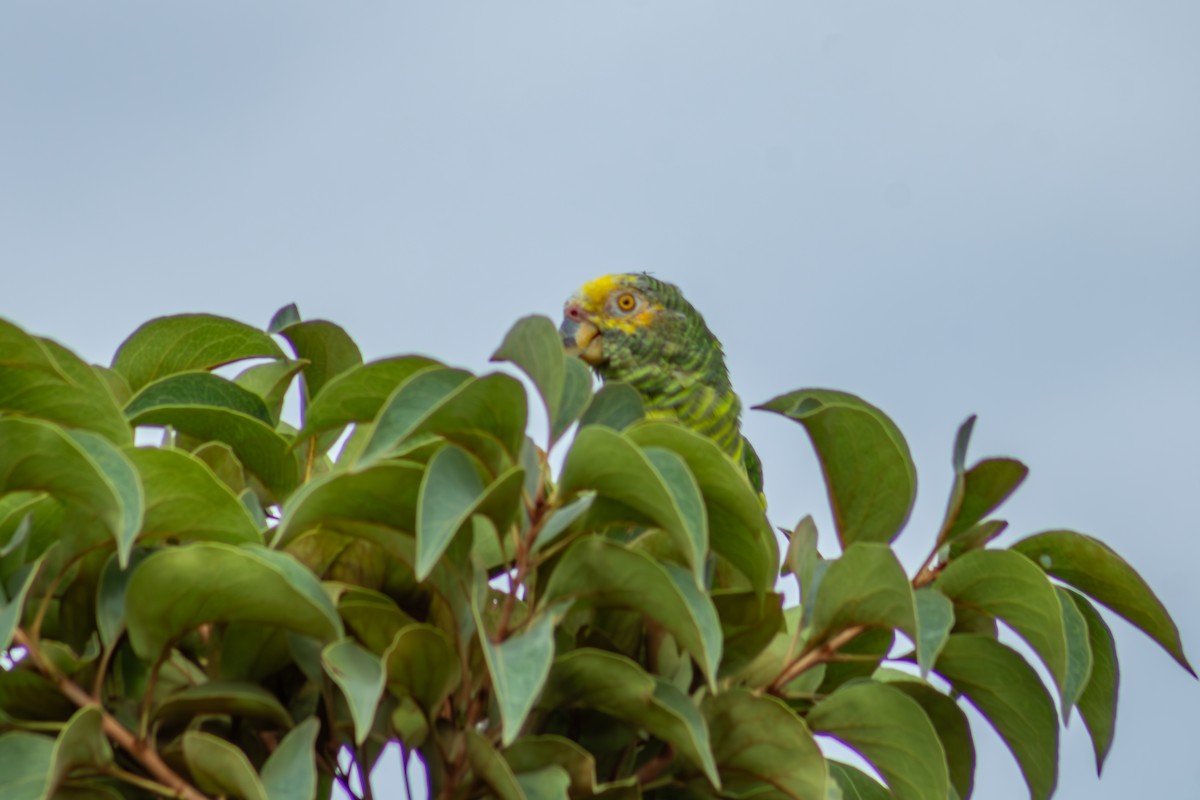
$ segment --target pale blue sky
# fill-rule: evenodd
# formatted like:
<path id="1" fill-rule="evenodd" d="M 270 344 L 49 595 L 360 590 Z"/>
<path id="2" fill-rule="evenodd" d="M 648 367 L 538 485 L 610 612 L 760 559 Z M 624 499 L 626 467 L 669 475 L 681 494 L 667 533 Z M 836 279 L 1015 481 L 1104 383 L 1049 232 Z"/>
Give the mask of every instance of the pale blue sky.
<path id="1" fill-rule="evenodd" d="M 1018 533 L 1068 526 L 1102 537 L 1138 567 L 1174 612 L 1193 657 L 1200 653 L 1200 531 L 1196 531 L 1200 440 L 1200 6 L 1193 2 L 1070 0 L 1015 2 L 681 1 L 316 3 L 71 3 L 7 1 L 0 22 L 0 313 L 103 362 L 131 329 L 152 315 L 204 309 L 262 324 L 284 302 L 346 325 L 370 357 L 417 350 L 479 370 L 513 319 L 532 311 L 554 315 L 582 281 L 604 272 L 646 270 L 682 285 L 725 343 L 735 383 L 749 405 L 794 388 L 820 386 L 857 392 L 887 410 L 907 434 L 922 477 L 918 507 L 900 548 L 908 563 L 919 561 L 946 502 L 951 437 L 964 416 L 978 412 L 974 455 L 1013 454 L 1031 466 L 1030 480 L 1005 512 Z M 1200 785 L 1194 733 L 1200 689 L 1148 640 L 1115 620 L 1124 678 L 1116 741 L 1103 781 L 1096 782 L 1087 736 L 1078 721 L 1064 734 L 1059 798 L 1183 797 Z M 832 528 L 814 460 L 800 427 L 753 411 L 745 424 L 765 463 L 772 519 L 785 526 L 812 511 L 826 536 Z M 1022 797 L 1020 776 L 997 737 L 979 723 L 978 800 Z"/>

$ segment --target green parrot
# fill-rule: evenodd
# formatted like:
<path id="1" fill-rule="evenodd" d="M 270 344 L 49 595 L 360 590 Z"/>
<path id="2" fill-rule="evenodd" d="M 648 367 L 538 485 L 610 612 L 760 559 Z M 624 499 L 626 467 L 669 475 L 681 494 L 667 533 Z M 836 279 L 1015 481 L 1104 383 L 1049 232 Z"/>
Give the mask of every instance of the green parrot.
<path id="1" fill-rule="evenodd" d="M 763 481 L 761 461 L 740 430 L 741 403 L 730 382 L 721 344 L 677 286 L 644 274 L 611 274 L 586 283 L 566 302 L 560 333 L 567 350 L 590 364 L 602 379 L 625 382 L 639 392 L 649 418 L 672 419 L 710 438 L 743 467 L 752 486 L 762 495 Z"/>

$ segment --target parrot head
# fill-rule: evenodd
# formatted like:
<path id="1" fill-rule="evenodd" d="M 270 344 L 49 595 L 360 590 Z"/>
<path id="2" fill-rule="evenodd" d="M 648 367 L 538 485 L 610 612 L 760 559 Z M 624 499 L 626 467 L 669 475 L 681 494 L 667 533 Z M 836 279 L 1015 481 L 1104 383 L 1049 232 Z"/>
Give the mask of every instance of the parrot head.
<path id="1" fill-rule="evenodd" d="M 678 287 L 644 274 L 617 274 L 600 277 L 585 284 L 565 303 L 561 333 L 566 349 L 592 366 L 602 378 L 627 381 L 647 369 L 666 369 L 690 366 L 690 372 L 703 360 L 710 375 L 694 377 L 728 381 L 719 341 L 709 330 L 701 315 L 683 296 Z"/>

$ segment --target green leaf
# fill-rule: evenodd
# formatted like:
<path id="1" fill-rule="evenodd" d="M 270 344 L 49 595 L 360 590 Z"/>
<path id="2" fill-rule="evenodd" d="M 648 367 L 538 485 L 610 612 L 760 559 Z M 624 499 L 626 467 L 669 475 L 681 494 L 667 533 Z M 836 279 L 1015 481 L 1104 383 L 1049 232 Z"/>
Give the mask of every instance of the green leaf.
<path id="1" fill-rule="evenodd" d="M 17 731 L 0 734 L 0 791 L 7 800 L 42 800 L 50 786 L 50 773 L 55 745 L 54 740 L 44 736 Z"/>
<path id="2" fill-rule="evenodd" d="M 424 580 L 461 530 L 468 529 L 472 514 L 482 512 L 492 518 L 498 529 L 504 529 L 512 519 L 519 501 L 524 476 L 522 468 L 512 467 L 485 488 L 471 455 L 453 445 L 447 445 L 438 451 L 426 469 L 418 497 L 416 520 L 416 543 L 417 547 L 415 573 L 418 580 Z"/>
<path id="3" fill-rule="evenodd" d="M 885 628 L 869 628 L 839 649 L 838 654 L 841 658 L 825 664 L 824 675 L 814 691 L 818 694 L 829 694 L 844 684 L 860 679 L 871 677 L 877 670 L 881 662 L 893 649 L 895 642 L 895 635 L 892 629 Z"/>
<path id="4" fill-rule="evenodd" d="M 300 373 L 307 363 L 303 360 L 295 361 L 285 359 L 252 366 L 241 372 L 234 380 L 235 384 L 261 397 L 270 415 L 270 423 L 276 426 L 279 422 L 286 395 L 296 375 Z"/>
<path id="5" fill-rule="evenodd" d="M 390 647 L 396 634 L 403 628 L 414 623 L 414 619 L 405 612 L 387 595 L 359 586 L 348 584 L 341 587 L 342 592 L 337 602 L 338 611 L 352 635 L 374 653 L 382 654 Z M 370 544 L 362 540 L 356 540 L 363 544 Z"/>
<path id="6" fill-rule="evenodd" d="M 140 657 L 154 661 L 168 644 L 187 631 L 207 622 L 257 622 L 278 626 L 325 641 L 343 637 L 343 625 L 333 605 L 313 574 L 289 555 L 255 546 L 237 547 L 217 542 L 201 542 L 160 551 L 148 557 L 135 571 L 127 589 L 127 626 L 131 643 Z"/>
<path id="7" fill-rule="evenodd" d="M 304 382 L 303 396 L 307 402 L 319 395 L 323 388 L 331 379 L 363 363 L 361 353 L 357 345 L 344 329 L 333 323 L 323 320 L 294 322 L 279 329 L 277 333 L 289 341 L 298 358 L 310 362 L 303 368 Z"/>
<path id="8" fill-rule="evenodd" d="M 748 787 L 761 782 L 769 784 L 784 796 L 798 799 L 823 797 L 827 780 L 826 761 L 804 722 L 784 702 L 769 696 L 759 696 L 746 689 L 737 688 L 704 697 L 702 709 L 712 735 L 712 752 L 722 777 L 723 789 L 736 795 L 739 787 Z"/>
<path id="9" fill-rule="evenodd" d="M 275 423 L 263 398 L 227 379 L 207 372 L 188 372 L 168 376 L 149 384 L 134 396 L 126 405 L 125 412 L 129 418 L 134 419 L 144 412 L 151 411 L 163 407 L 211 407 L 225 409 L 252 417 L 265 424 L 273 427 Z"/>
<path id="10" fill-rule="evenodd" d="M 471 565 L 465 561 L 458 565 L 451 563 L 450 559 L 443 559 L 437 563 L 424 587 L 419 588 L 412 570 L 416 560 L 414 536 L 400 535 L 394 530 L 367 523 L 344 523 L 338 530 L 347 536 L 365 540 L 379 547 L 388 557 L 387 572 L 397 581 L 395 589 L 404 595 L 415 591 L 421 602 L 425 601 L 423 588 L 431 589 L 445 601 L 445 606 L 439 606 L 439 612 L 449 612 L 456 624 L 459 641 L 466 642 L 474 635 L 475 627 L 469 595 Z M 450 623 L 449 618 L 439 617 L 440 623 Z M 462 556 L 466 555 L 470 548 L 462 547 Z"/>
<path id="11" fill-rule="evenodd" d="M 119 502 L 121 513 L 120 529 L 112 530 L 116 542 L 119 561 L 123 566 L 127 566 L 134 541 L 142 527 L 145 504 L 143 487 L 138 474 L 126 454 L 100 435 L 87 431 L 78 430 L 70 432 L 71 437 L 99 468 L 113 490 Z"/>
<path id="12" fill-rule="evenodd" d="M 546 407 L 550 425 L 549 443 L 551 447 L 580 415 L 589 401 L 591 380 L 588 369 L 576 359 L 567 359 L 560 337 L 554 324 L 546 316 L 526 316 L 514 324 L 499 347 L 491 357 L 491 361 L 508 361 L 520 368 L 535 385 Z"/>
<path id="13" fill-rule="evenodd" d="M 285 736 L 263 765 L 261 773 L 261 778 L 268 800 L 315 800 L 317 791 L 317 772 L 315 764 L 315 749 L 317 736 L 321 727 L 318 718 L 312 717 L 299 724 Z"/>
<path id="14" fill-rule="evenodd" d="M 888 684 L 903 692 L 920 704 L 936 730 L 946 756 L 950 783 L 959 798 L 968 798 L 972 795 L 975 769 L 975 751 L 971 732 L 966 715 L 954 700 L 925 683 L 909 680 L 896 680 Z"/>
<path id="15" fill-rule="evenodd" d="M 190 719 L 198 715 L 223 714 L 266 721 L 276 726 L 286 728 L 292 725 L 291 716 L 275 696 L 257 684 L 237 681 L 210 681 L 194 686 L 189 686 L 166 697 L 154 710 L 153 716 L 155 720 Z"/>
<path id="16" fill-rule="evenodd" d="M 699 496 L 699 488 L 680 457 L 654 456 L 669 472 L 665 475 L 648 453 L 639 448 L 623 435 L 602 427 L 592 426 L 580 430 L 566 458 L 558 486 L 560 496 L 569 497 L 583 490 L 595 490 L 601 498 L 615 501 L 643 516 L 668 532 L 699 581 L 708 542 L 707 519 L 696 510 L 695 501 Z M 665 450 L 651 448 L 659 453 L 674 455 Z"/>
<path id="17" fill-rule="evenodd" d="M 551 446 L 560 439 L 574 422 L 578 421 L 591 402 L 593 395 L 593 372 L 586 364 L 575 358 L 567 358 L 565 362 L 566 367 L 564 389 L 552 430 L 553 438 L 547 445 Z"/>
<path id="18" fill-rule="evenodd" d="M 360 462 L 371 462 L 403 450 L 405 446 L 420 441 L 420 435 L 441 436 L 479 455 L 487 463 L 491 462 L 489 449 L 479 449 L 489 441 L 500 446 L 510 463 L 517 461 L 523 444 L 526 418 L 526 396 L 523 386 L 512 377 L 497 372 L 475 379 L 462 370 L 432 368 L 417 373 L 398 387 L 379 414 L 371 437 L 364 447 Z"/>
<path id="19" fill-rule="evenodd" d="M 88 705 L 74 714 L 60 733 L 55 744 L 50 769 L 50 790 L 60 787 L 74 769 L 103 767 L 113 762 L 113 751 L 102 729 L 102 712 L 98 705 Z"/>
<path id="20" fill-rule="evenodd" d="M 436 717 L 445 701 L 461 682 L 460 660 L 450 637 L 440 629 L 428 624 L 412 624 L 400 630 L 382 657 L 387 673 L 387 688 L 397 696 L 410 695 L 432 719 Z"/>
<path id="21" fill-rule="evenodd" d="M 36 561 L 22 566 L 8 579 L 0 584 L 0 625 L 0 653 L 7 651 L 12 643 L 17 628 L 21 621 L 26 598 L 38 574 L 43 558 L 39 557 Z"/>
<path id="22" fill-rule="evenodd" d="M 618 654 L 587 648 L 578 648 L 555 659 L 550 683 L 543 703 L 551 708 L 568 705 L 589 707 L 627 722 L 674 746 L 681 756 L 700 769 L 715 788 L 721 785 L 710 747 L 708 728 L 695 705 L 683 692 L 664 679 L 649 675 L 635 662 Z"/>
<path id="23" fill-rule="evenodd" d="M 1003 503 L 1021 485 L 1028 473 L 1028 468 L 1019 461 L 1009 458 L 993 458 L 980 461 L 962 475 L 962 489 L 960 497 L 952 496 L 951 503 L 938 543 L 952 541 L 968 531 Z"/>
<path id="24" fill-rule="evenodd" d="M 289 303 L 278 310 L 272 317 L 267 327 L 267 331 L 272 334 L 277 334 L 284 328 L 300 321 L 301 317 L 298 307 L 295 303 Z"/>
<path id="25" fill-rule="evenodd" d="M 1054 703 L 1033 668 L 1015 651 L 989 636 L 955 634 L 950 637 L 936 665 L 937 672 L 978 709 L 1001 737 L 1016 759 L 1034 800 L 1045 800 L 1053 794 L 1057 779 L 1058 747 L 1058 721 Z"/>
<path id="26" fill-rule="evenodd" d="M 99 520 L 126 552 L 141 524 L 140 485 L 136 485 L 136 474 L 130 479 L 132 468 L 120 451 L 97 436 L 78 431 L 68 433 L 47 422 L 16 418 L 0 418 L 0 492 L 26 491 L 44 491 L 82 512 L 89 518 Z"/>
<path id="27" fill-rule="evenodd" d="M 1003 520 L 988 520 L 975 525 L 956 537 L 949 543 L 948 560 L 952 560 L 971 550 L 982 548 L 1002 534 L 1008 528 L 1008 523 Z"/>
<path id="28" fill-rule="evenodd" d="M 410 533 L 415 533 L 419 492 L 425 470 L 418 465 L 406 462 L 382 462 L 366 468 L 349 472 L 326 473 L 308 482 L 287 501 L 272 546 L 278 548 L 286 546 L 302 534 L 320 525 L 337 528 L 339 522 L 371 523 Z"/>
<path id="29" fill-rule="evenodd" d="M 584 492 L 571 502 L 554 510 L 544 522 L 538 532 L 532 548 L 533 552 L 537 552 L 554 541 L 566 531 L 590 509 L 596 497 L 594 492 Z"/>
<path id="30" fill-rule="evenodd" d="M 75 355 L 52 341 L 31 336 L 11 323 L 0 319 L 0 377 L 0 412 L 15 412 L 19 415 L 34 417 L 57 423 L 69 428 L 81 428 L 101 434 L 118 445 L 132 442 L 132 434 L 107 383 Z"/>
<path id="31" fill-rule="evenodd" d="M 758 494 L 750 485 L 741 467 L 730 459 L 710 438 L 671 422 L 653 421 L 633 426 L 626 434 L 631 441 L 650 452 L 650 448 L 662 448 L 675 453 L 684 460 L 702 494 L 711 548 L 745 575 L 754 589 L 760 593 L 770 591 L 775 584 L 779 562 L 778 543 L 763 510 Z"/>
<path id="32" fill-rule="evenodd" d="M 533 771 L 515 774 L 516 780 L 527 800 L 567 800 L 570 783 L 570 777 L 564 769 L 553 764 Z"/>
<path id="33" fill-rule="evenodd" d="M 428 738 L 430 731 L 429 715 L 408 695 L 401 695 L 396 701 L 390 719 L 393 735 L 410 748 L 414 749 L 421 748 Z"/>
<path id="34" fill-rule="evenodd" d="M 1119 679 L 1119 667 L 1114 639 L 1106 623 L 1092 604 L 1081 595 L 1068 591 L 1074 604 L 1086 623 L 1091 655 L 1091 669 L 1089 678 L 1076 704 L 1092 739 L 1098 774 L 1100 774 L 1113 740 L 1117 708 Z"/>
<path id="35" fill-rule="evenodd" d="M 952 460 L 955 476 L 946 514 L 938 536 L 938 545 L 958 540 L 973 529 L 1015 491 L 1027 476 L 1028 470 L 1021 462 L 1008 458 L 988 459 L 979 462 L 969 469 L 965 468 L 966 451 L 976 418 L 973 414 L 961 426 L 956 437 Z M 960 552 L 982 546 L 1004 528 L 1002 524 L 999 529 L 988 531 L 976 531 L 976 539 L 982 538 L 982 534 L 991 533 L 989 537 L 951 553 L 956 557 Z"/>
<path id="36" fill-rule="evenodd" d="M 842 799 L 847 800 L 890 800 L 893 796 L 889 790 L 873 778 L 855 767 L 837 761 L 829 760 L 829 775 L 836 781 L 842 791 Z"/>
<path id="37" fill-rule="evenodd" d="M 818 533 L 813 519 L 810 515 L 803 518 L 788 537 L 788 546 L 784 561 L 784 574 L 790 573 L 796 577 L 800 592 L 801 605 L 808 607 L 811 602 L 818 564 L 822 561 L 817 547 Z"/>
<path id="38" fill-rule="evenodd" d="M 812 630 L 806 644 L 808 650 L 814 648 L 842 630 L 856 626 L 899 628 L 916 640 L 916 626 L 913 594 L 909 582 L 900 563 L 887 545 L 858 542 L 848 547 L 842 557 L 832 562 L 820 581 L 813 607 Z"/>
<path id="39" fill-rule="evenodd" d="M 182 746 L 184 758 L 198 788 L 202 791 L 212 795 L 231 796 L 245 800 L 268 800 L 265 788 L 247 757 L 238 747 L 214 735 L 197 731 L 189 731 L 182 736 Z"/>
<path id="40" fill-rule="evenodd" d="M 608 428 L 618 432 L 625 430 L 645 416 L 644 406 L 639 393 L 629 385 L 618 382 L 608 382 L 595 393 L 580 419 L 580 430 L 587 426 L 596 425 Z"/>
<path id="41" fill-rule="evenodd" d="M 287 440 L 260 418 L 224 407 L 190 404 L 149 406 L 130 419 L 133 425 L 171 427 L 179 432 L 204 442 L 216 441 L 226 443 L 245 467 L 255 474 L 278 499 L 286 497 L 299 482 L 299 463 Z"/>
<path id="42" fill-rule="evenodd" d="M 695 658 L 711 687 L 715 687 L 716 674 L 722 653 L 722 633 L 718 616 L 710 598 L 696 586 L 689 573 L 670 562 L 660 561 L 611 540 L 587 536 L 572 544 L 555 568 L 538 603 L 543 608 L 565 599 L 596 606 L 628 608 L 653 618 L 676 638 L 680 646 Z"/>
<path id="43" fill-rule="evenodd" d="M 267 333 L 229 318 L 203 314 L 186 314 L 153 319 L 140 326 L 119 346 L 112 365 L 113 369 L 124 377 L 132 390 L 136 392 L 154 380 L 177 373 L 201 369 L 205 370 L 244 359 L 257 357 L 283 358 L 283 353 Z"/>
<path id="44" fill-rule="evenodd" d="M 119 410 L 132 396 L 132 392 L 123 376 L 109 368 L 93 364 L 88 365 L 95 376 L 99 378 L 115 401 Z"/>
<path id="45" fill-rule="evenodd" d="M 923 677 L 930 671 L 949 635 L 954 623 L 954 611 L 953 604 L 947 597 L 931 587 L 926 587 L 914 592 L 917 626 L 916 650 L 918 663 Z"/>
<path id="46" fill-rule="evenodd" d="M 397 451 L 405 440 L 412 435 L 433 410 L 453 396 L 455 392 L 473 379 L 471 374 L 465 370 L 435 367 L 417 371 L 400 383 L 390 395 L 377 414 L 372 432 L 359 457 L 359 462 L 369 462 L 383 458 Z"/>
<path id="47" fill-rule="evenodd" d="M 31 368 L 53 375 L 66 378 L 38 338 L 31 335 L 10 321 L 0 318 L 0 367 L 6 368 L 10 367 Z"/>
<path id="48" fill-rule="evenodd" d="M 202 461 L 217 478 L 234 492 L 239 494 L 247 489 L 247 479 L 246 472 L 241 462 L 229 446 L 221 442 L 211 441 L 194 448 L 191 453 Z"/>
<path id="49" fill-rule="evenodd" d="M 54 800 L 126 800 L 116 787 L 118 783 L 116 779 L 100 777 L 85 779 L 75 780 L 55 793 Z"/>
<path id="50" fill-rule="evenodd" d="M 261 543 L 261 535 L 257 524 L 237 495 L 212 472 L 202 460 L 184 451 L 153 448 L 129 448 L 124 453 L 138 471 L 145 494 L 145 514 L 140 535 L 142 539 L 171 536 L 184 540 L 208 540 L 232 543 Z"/>
<path id="51" fill-rule="evenodd" d="M 26 561 L 25 556 L 29 551 L 28 546 L 35 528 L 42 524 L 52 524 L 51 519 L 61 514 L 61 506 L 51 497 L 40 492 L 26 491 L 15 491 L 0 495 L 0 543 L 0 577 L 6 577 L 14 567 L 22 566 Z"/>
<path id="52" fill-rule="evenodd" d="M 1054 530 L 1034 535 L 1014 544 L 1012 549 L 1025 555 L 1049 574 L 1083 592 L 1129 621 L 1157 642 L 1186 670 L 1195 677 L 1195 673 L 1183 652 L 1178 629 L 1165 607 L 1139 574 L 1126 562 L 1103 543 L 1091 537 L 1068 530 Z"/>
<path id="53" fill-rule="evenodd" d="M 97 586 L 96 607 L 96 621 L 101 643 L 105 647 L 111 647 L 125 629 L 126 589 L 134 570 L 148 554 L 142 550 L 136 550 L 132 555 L 130 562 L 126 568 L 122 568 L 115 553 L 108 559 L 101 571 Z"/>
<path id="54" fill-rule="evenodd" d="M 328 645 L 322 650 L 321 659 L 325 671 L 340 688 L 348 703 L 355 728 L 355 743 L 361 746 L 371 731 L 376 711 L 383 694 L 387 677 L 381 659 L 351 639 L 343 639 Z"/>
<path id="55" fill-rule="evenodd" d="M 1086 620 L 1073 601 L 1071 591 L 1056 586 L 1056 592 L 1059 598 L 1067 644 L 1067 666 L 1062 691 L 1062 714 L 1064 725 L 1069 722 L 1071 709 L 1079 700 L 1089 680 L 1092 668 L 1092 656 Z"/>
<path id="56" fill-rule="evenodd" d="M 483 781 L 492 791 L 492 795 L 500 800 L 527 800 L 525 794 L 508 764 L 487 739 L 475 730 L 468 730 L 466 734 L 466 754 L 471 767 L 477 778 Z"/>
<path id="57" fill-rule="evenodd" d="M 916 495 L 916 473 L 906 441 L 897 427 L 883 412 L 854 395 L 828 390 L 808 389 L 782 395 L 757 408 L 778 413 L 802 424 L 813 443 L 825 477 L 839 539 L 844 549 L 855 542 L 889 543 L 898 536 L 910 514 Z"/>
<path id="58" fill-rule="evenodd" d="M 459 531 L 463 529 L 484 493 L 484 485 L 471 456 L 456 446 L 449 445 L 438 451 L 426 469 L 418 495 L 416 533 L 417 557 L 415 571 L 418 581 L 427 577 Z"/>
<path id="59" fill-rule="evenodd" d="M 564 609 L 547 608 L 533 618 L 524 629 L 501 642 L 493 642 L 488 635 L 482 617 L 481 604 L 486 602 L 487 594 L 475 601 L 476 622 L 488 671 L 491 676 L 495 700 L 499 708 L 502 725 L 501 745 L 506 747 L 515 741 L 547 679 L 555 653 L 554 629 Z"/>
<path id="60" fill-rule="evenodd" d="M 654 470 L 661 478 L 686 529 L 690 542 L 690 552 L 694 552 L 701 559 L 707 551 L 709 543 L 707 514 L 698 484 L 683 458 L 672 451 L 656 447 L 643 447 L 642 451 Z"/>
<path id="61" fill-rule="evenodd" d="M 952 453 L 952 464 L 957 476 L 965 472 L 965 461 L 971 435 L 978 416 L 973 414 L 966 419 L 960 426 L 957 432 Z"/>
<path id="62" fill-rule="evenodd" d="M 321 393 L 309 403 L 305 412 L 304 425 L 297 438 L 302 439 L 340 428 L 348 424 L 369 422 L 375 418 L 391 394 L 402 384 L 418 372 L 440 366 L 439 362 L 422 356 L 403 356 L 374 361 L 350 369 L 331 379 L 322 389 Z"/>
<path id="63" fill-rule="evenodd" d="M 979 610 L 1002 619 L 1027 641 L 1038 654 L 1062 690 L 1067 673 L 1067 644 L 1061 607 L 1052 585 L 1030 560 L 1019 553 L 1003 550 L 976 550 L 950 562 L 941 573 L 934 585 L 942 593 L 958 604 Z"/>
<path id="64" fill-rule="evenodd" d="M 502 755 L 517 776 L 552 765 L 562 768 L 569 778 L 569 791 L 572 796 L 590 796 L 596 793 L 596 763 L 592 753 L 577 743 L 558 735 L 538 735 L 521 738 L 503 750 Z"/>
<path id="65" fill-rule="evenodd" d="M 0 720 L 14 720 L 44 722 L 65 722 L 78 708 L 69 700 L 63 696 L 57 685 L 33 670 L 21 668 L 6 670 L 0 668 Z"/>
<path id="66" fill-rule="evenodd" d="M 814 731 L 831 735 L 857 751 L 872 764 L 883 777 L 897 800 L 945 800 L 949 791 L 949 780 L 945 755 L 936 731 L 920 705 L 910 697 L 887 684 L 869 681 L 845 685 L 813 707 L 807 721 Z"/>
<path id="67" fill-rule="evenodd" d="M 772 642 L 777 634 L 785 630 L 785 622 L 783 610 L 783 595 L 774 593 L 760 595 L 752 591 L 734 591 L 724 590 L 711 593 L 711 600 L 719 615 L 724 640 L 719 675 L 723 677 L 737 674 L 750 665 Z"/>

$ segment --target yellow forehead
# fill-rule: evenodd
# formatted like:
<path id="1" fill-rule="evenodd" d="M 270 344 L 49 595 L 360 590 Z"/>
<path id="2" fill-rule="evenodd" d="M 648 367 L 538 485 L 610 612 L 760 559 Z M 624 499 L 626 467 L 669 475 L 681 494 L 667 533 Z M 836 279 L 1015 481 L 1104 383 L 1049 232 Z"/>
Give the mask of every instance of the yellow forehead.
<path id="1" fill-rule="evenodd" d="M 581 304 L 587 311 L 594 313 L 602 310 L 608 298 L 615 290 L 626 287 L 626 275 L 611 274 L 597 278 L 583 285 L 578 293 Z"/>
<path id="2" fill-rule="evenodd" d="M 610 296 L 617 291 L 630 288 L 636 276 L 625 274 L 611 274 L 593 280 L 583 285 L 577 293 L 576 298 L 579 303 L 589 314 L 594 315 L 595 322 L 602 328 L 619 329 L 627 333 L 632 333 L 637 329 L 651 323 L 662 305 L 652 302 L 637 314 L 629 317 L 614 317 L 604 313 Z"/>

